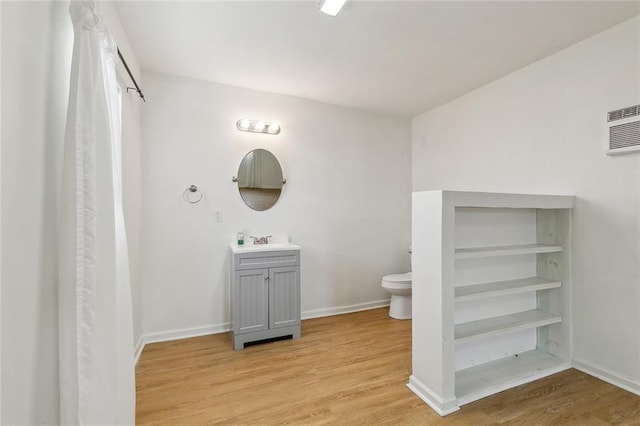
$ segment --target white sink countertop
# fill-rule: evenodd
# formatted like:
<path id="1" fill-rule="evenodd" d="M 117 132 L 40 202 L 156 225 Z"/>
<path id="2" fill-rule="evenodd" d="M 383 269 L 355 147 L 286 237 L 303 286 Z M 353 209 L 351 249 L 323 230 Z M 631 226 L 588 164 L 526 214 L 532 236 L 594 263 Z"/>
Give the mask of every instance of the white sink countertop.
<path id="1" fill-rule="evenodd" d="M 244 245 L 238 245 L 234 237 L 230 243 L 230 247 L 233 253 L 259 252 L 272 251 L 301 250 L 301 246 L 288 242 L 288 236 L 274 235 L 275 238 L 272 238 L 268 244 L 258 244 L 260 245 L 253 244 L 252 239 L 245 239 Z"/>
<path id="2" fill-rule="evenodd" d="M 251 244 L 238 245 L 237 243 L 231 243 L 230 247 L 233 253 L 253 252 L 276 251 L 297 250 L 301 250 L 301 246 L 291 243 L 273 243 L 257 245 Z"/>

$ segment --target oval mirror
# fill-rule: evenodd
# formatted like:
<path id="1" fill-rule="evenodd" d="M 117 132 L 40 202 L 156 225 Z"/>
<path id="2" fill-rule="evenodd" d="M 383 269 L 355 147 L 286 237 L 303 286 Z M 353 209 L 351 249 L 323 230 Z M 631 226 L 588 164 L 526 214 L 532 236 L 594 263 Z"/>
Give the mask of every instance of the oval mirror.
<path id="1" fill-rule="evenodd" d="M 277 202 L 281 193 L 283 184 L 283 175 L 281 167 L 276 157 L 269 151 L 262 149 L 255 149 L 246 154 L 239 166 L 237 178 L 238 188 L 241 196 L 246 205 L 255 210 L 262 211 L 269 209 Z"/>

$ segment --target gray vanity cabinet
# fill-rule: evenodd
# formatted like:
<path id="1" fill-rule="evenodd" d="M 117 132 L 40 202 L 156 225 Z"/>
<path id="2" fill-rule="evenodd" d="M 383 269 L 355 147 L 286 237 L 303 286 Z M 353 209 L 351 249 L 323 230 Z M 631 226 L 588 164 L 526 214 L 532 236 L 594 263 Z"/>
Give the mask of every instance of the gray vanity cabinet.
<path id="1" fill-rule="evenodd" d="M 234 349 L 244 349 L 244 343 L 285 336 L 291 336 L 295 339 L 300 337 L 300 250 L 288 250 L 286 251 L 234 252 L 232 256 L 231 311 Z"/>
<path id="2" fill-rule="evenodd" d="M 233 305 L 232 311 L 234 315 L 234 334 L 240 334 L 263 331 L 269 329 L 268 300 L 269 295 L 268 286 L 268 282 L 265 278 L 269 273 L 268 269 L 256 269 L 252 270 L 238 271 L 235 274 L 234 286 Z"/>
<path id="3" fill-rule="evenodd" d="M 294 326 L 299 326 L 300 322 L 300 267 L 299 266 L 273 268 L 269 269 L 269 328 L 272 329 Z"/>

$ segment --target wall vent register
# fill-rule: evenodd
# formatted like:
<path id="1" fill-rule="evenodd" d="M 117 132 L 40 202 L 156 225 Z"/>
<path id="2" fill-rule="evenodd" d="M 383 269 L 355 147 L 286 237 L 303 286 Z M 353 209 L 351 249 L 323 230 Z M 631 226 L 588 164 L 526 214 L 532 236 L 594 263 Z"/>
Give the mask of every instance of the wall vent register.
<path id="1" fill-rule="evenodd" d="M 609 122 L 635 116 L 640 115 L 640 105 L 636 105 L 634 106 L 608 112 L 608 120 Z"/>
<path id="2" fill-rule="evenodd" d="M 608 136 L 608 148 L 607 155 L 613 155 L 626 154 L 640 152 L 640 105 L 633 106 L 611 111 L 607 113 Z"/>

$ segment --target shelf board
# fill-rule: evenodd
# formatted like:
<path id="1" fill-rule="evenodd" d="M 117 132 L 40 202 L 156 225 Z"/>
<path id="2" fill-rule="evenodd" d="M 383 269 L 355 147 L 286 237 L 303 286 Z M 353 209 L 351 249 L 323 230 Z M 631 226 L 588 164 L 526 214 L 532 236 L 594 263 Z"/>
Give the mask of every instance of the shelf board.
<path id="1" fill-rule="evenodd" d="M 455 392 L 459 406 L 463 405 L 507 389 L 536 380 L 569 368 L 569 363 L 544 351 L 538 350 L 531 350 L 515 356 L 511 356 L 495 361 L 461 370 L 455 373 Z"/>
<path id="2" fill-rule="evenodd" d="M 471 285 L 455 287 L 455 301 L 465 301 L 527 292 L 529 292 L 562 287 L 561 281 L 547 279 L 539 277 L 530 277 L 528 278 Z"/>
<path id="3" fill-rule="evenodd" d="M 455 249 L 455 255 L 456 259 L 478 258 L 487 257 L 505 256 L 531 254 L 561 252 L 563 247 L 554 245 L 526 244 L 528 245 L 518 245 L 504 246 L 469 248 L 461 248 Z"/>
<path id="4" fill-rule="evenodd" d="M 474 321 L 459 324 L 455 326 L 455 342 L 465 342 L 526 329 L 539 327 L 552 324 L 557 323 L 562 321 L 562 316 L 535 309 L 513 314 L 495 317 Z"/>

